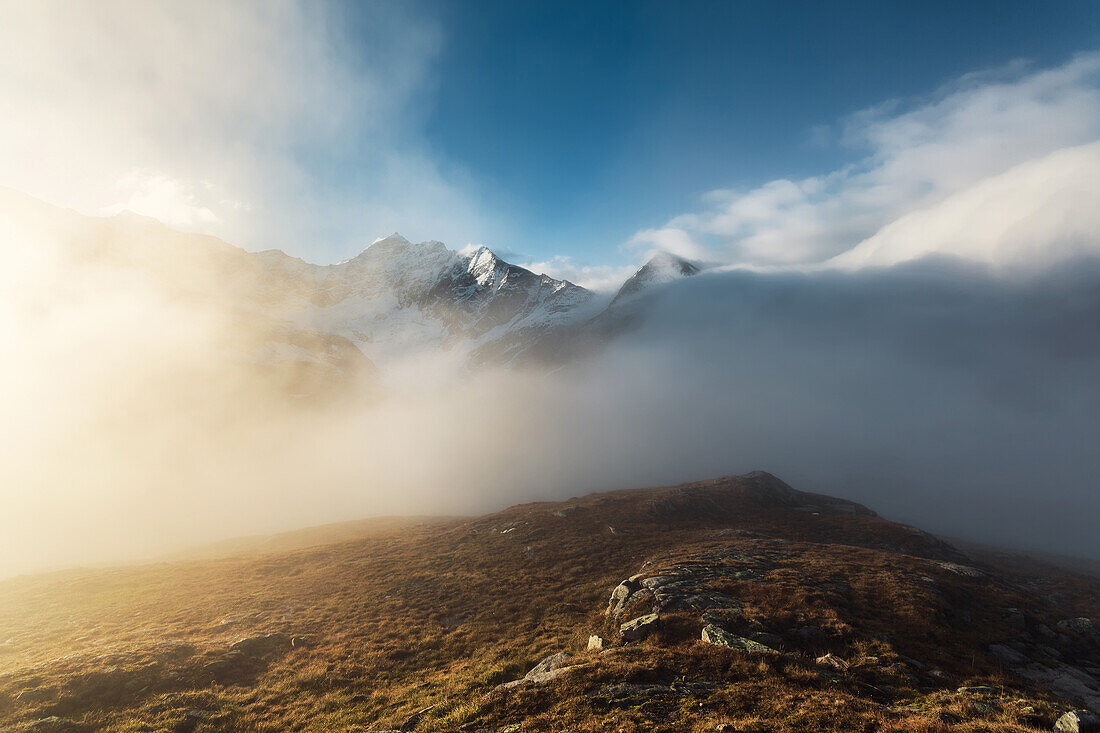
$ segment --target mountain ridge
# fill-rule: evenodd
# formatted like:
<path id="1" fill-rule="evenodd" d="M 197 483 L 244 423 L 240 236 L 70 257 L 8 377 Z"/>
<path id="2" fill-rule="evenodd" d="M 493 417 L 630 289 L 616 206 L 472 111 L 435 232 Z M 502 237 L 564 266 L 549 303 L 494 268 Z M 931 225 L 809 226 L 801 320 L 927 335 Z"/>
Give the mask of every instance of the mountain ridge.
<path id="1" fill-rule="evenodd" d="M 63 260 L 134 270 L 154 279 L 165 291 L 254 313 L 262 320 L 280 322 L 307 334 L 346 338 L 378 369 L 411 355 L 444 349 L 472 367 L 488 364 L 554 366 L 593 349 L 623 327 L 617 312 L 624 301 L 639 301 L 642 294 L 674 279 L 673 269 L 688 277 L 699 270 L 695 265 L 670 255 L 655 255 L 612 298 L 503 260 L 486 246 L 456 252 L 437 240 L 414 243 L 397 232 L 378 238 L 354 256 L 333 264 L 317 265 L 274 248 L 250 252 L 211 236 L 180 232 L 152 218 L 124 211 L 109 217 L 91 217 L 42 202 L 9 189 L 0 213 L 34 236 L 52 237 Z"/>

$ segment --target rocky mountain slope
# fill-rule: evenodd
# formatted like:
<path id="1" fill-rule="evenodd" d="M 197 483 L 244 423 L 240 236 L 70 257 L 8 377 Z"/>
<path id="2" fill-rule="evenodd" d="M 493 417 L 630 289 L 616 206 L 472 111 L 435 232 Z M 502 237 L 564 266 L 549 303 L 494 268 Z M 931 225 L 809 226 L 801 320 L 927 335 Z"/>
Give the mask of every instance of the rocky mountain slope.
<path id="1" fill-rule="evenodd" d="M 169 296 L 216 307 L 250 322 L 262 341 L 274 344 L 245 356 L 264 363 L 327 364 L 337 372 L 355 374 L 362 370 L 348 361 L 332 362 L 332 343 L 355 346 L 374 367 L 384 368 L 410 355 L 445 352 L 461 365 L 556 363 L 583 351 L 568 342 L 583 342 L 586 349 L 608 335 L 607 323 L 623 304 L 677 276 L 695 274 L 696 266 L 668 255 L 658 255 L 638 271 L 614 298 L 598 295 L 576 285 L 505 262 L 485 247 L 456 253 L 439 242 L 412 243 L 397 233 L 374 241 L 357 256 L 334 265 L 313 265 L 274 249 L 251 254 L 212 237 L 176 232 L 152 219 L 125 212 L 110 218 L 89 217 L 48 205 L 13 191 L 0 189 L 0 236 L 19 249 L 35 249 L 47 242 L 54 258 L 52 274 L 90 279 L 89 268 L 101 275 L 107 269 L 138 277 Z M 311 338 L 323 340 L 315 350 L 302 345 Z"/>
<path id="2" fill-rule="evenodd" d="M 622 285 L 612 302 L 612 306 L 622 305 L 654 287 L 698 274 L 701 270 L 698 265 L 678 256 L 663 252 L 659 252 Z"/>
<path id="3" fill-rule="evenodd" d="M 26 577 L 0 582 L 0 729 L 50 731 L 135 730 L 560 731 L 986 731 L 1085 730 L 1100 701 L 1100 580 L 1062 569 L 974 558 L 915 528 L 886 521 L 859 504 L 796 490 L 770 474 L 755 473 L 674 487 L 621 491 L 518 506 L 489 516 L 372 524 L 357 538 L 303 549 L 207 559 Z"/>

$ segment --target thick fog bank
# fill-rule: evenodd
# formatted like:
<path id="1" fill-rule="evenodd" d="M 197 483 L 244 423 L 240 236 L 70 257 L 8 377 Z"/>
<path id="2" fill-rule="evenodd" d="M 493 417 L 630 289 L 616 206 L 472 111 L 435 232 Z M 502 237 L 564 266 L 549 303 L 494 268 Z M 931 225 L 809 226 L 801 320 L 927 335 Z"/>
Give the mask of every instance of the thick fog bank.
<path id="1" fill-rule="evenodd" d="M 71 266 L 25 265 L 8 280 L 0 320 L 6 345 L 1 394 L 6 419 L 0 466 L 5 505 L 0 517 L 0 575 L 87 563 L 133 561 L 218 539 L 383 514 L 479 513 L 534 499 L 561 499 L 591 491 L 679 482 L 764 468 L 798 487 L 856 499 L 885 515 L 943 533 L 994 543 L 1100 557 L 1096 532 L 1100 385 L 1100 266 L 1088 260 L 1045 273 L 1010 276 L 953 261 L 931 261 L 879 270 L 804 273 L 710 272 L 658 289 L 638 303 L 641 320 L 589 358 L 554 370 L 456 369 L 453 354 L 429 351 L 363 374 L 363 388 L 342 387 L 322 399 L 302 398 L 300 373 L 290 382 L 255 356 L 272 347 L 267 322 L 209 294 L 166 294 L 147 278 L 126 269 Z M 321 364 L 309 385 L 316 386 L 332 366 Z"/>
<path id="2" fill-rule="evenodd" d="M 665 290 L 640 330 L 610 349 L 598 370 L 612 394 L 624 452 L 621 481 L 649 483 L 764 467 L 800 488 L 837 494 L 866 503 L 884 515 L 947 534 L 1010 545 L 1100 557 L 1100 541 L 1093 530 L 1100 511 L 1100 451 L 1100 266 L 1090 259 L 1041 273 L 1003 277 L 964 263 L 943 260 L 855 273 L 773 274 L 734 272 L 703 275 Z"/>

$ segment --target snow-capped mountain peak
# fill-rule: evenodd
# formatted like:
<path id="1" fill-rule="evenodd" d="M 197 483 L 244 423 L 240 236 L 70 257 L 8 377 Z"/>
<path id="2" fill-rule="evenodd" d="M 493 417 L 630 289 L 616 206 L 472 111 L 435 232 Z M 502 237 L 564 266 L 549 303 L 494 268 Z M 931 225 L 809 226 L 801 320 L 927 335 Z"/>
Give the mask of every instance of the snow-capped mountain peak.
<path id="1" fill-rule="evenodd" d="M 700 266 L 686 259 L 667 252 L 661 251 L 652 256 L 649 261 L 624 283 L 613 300 L 612 305 L 631 299 L 643 291 L 652 287 L 695 275 L 701 270 Z"/>
<path id="2" fill-rule="evenodd" d="M 402 244 L 406 246 L 410 244 L 410 241 L 398 232 L 393 232 L 393 233 L 385 237 L 376 238 L 371 244 L 371 246 L 386 242 L 390 242 L 398 244 Z"/>
<path id="3" fill-rule="evenodd" d="M 493 252 L 484 246 L 480 246 L 470 256 L 467 271 L 474 276 L 478 283 L 484 286 L 493 281 L 499 270 L 506 269 L 507 265 L 502 269 L 500 261 Z"/>
<path id="4" fill-rule="evenodd" d="M 230 303 L 235 313 L 249 313 L 254 323 L 279 324 L 294 333 L 323 337 L 321 341 L 300 338 L 301 344 L 326 344 L 323 338 L 345 339 L 381 368 L 406 356 L 442 349 L 451 351 L 457 362 L 482 363 L 560 362 L 600 336 L 608 301 L 577 285 L 509 263 L 482 245 L 455 252 L 436 240 L 414 243 L 397 232 L 375 240 L 360 253 L 335 265 L 316 265 L 276 250 L 246 252 L 214 238 L 178 232 L 151 219 L 128 214 L 97 219 L 13 195 L 11 209 L 25 212 L 26 226 L 54 235 L 75 261 L 95 261 L 97 266 L 127 268 L 155 281 L 173 293 Z M 651 285 L 696 273 L 697 265 L 663 253 L 653 258 L 625 285 L 616 300 Z M 288 339 L 277 333 L 270 338 L 281 349 Z M 6 191 L 0 189 L 0 205 Z"/>

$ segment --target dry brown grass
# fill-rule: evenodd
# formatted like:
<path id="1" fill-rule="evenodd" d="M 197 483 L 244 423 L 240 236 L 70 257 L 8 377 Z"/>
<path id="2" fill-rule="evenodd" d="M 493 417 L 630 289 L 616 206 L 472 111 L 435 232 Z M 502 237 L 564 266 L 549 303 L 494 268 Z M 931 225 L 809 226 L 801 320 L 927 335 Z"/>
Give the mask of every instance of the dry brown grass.
<path id="1" fill-rule="evenodd" d="M 678 487 L 601 494 L 561 503 L 531 503 L 482 518 L 378 527 L 363 539 L 290 552 L 114 569 L 69 571 L 0 582 L 0 725 L 15 725 L 52 715 L 70 718 L 89 730 L 367 730 L 396 728 L 428 705 L 415 730 L 466 730 L 520 723 L 523 730 L 713 731 L 722 722 L 747 731 L 1024 731 L 1048 728 L 1066 703 L 1011 676 L 985 650 L 1020 635 L 1002 620 L 1008 607 L 1048 624 L 1068 615 L 1096 617 L 1100 583 L 1072 575 L 1029 579 L 991 568 L 978 578 L 960 574 L 941 563 L 963 560 L 950 546 L 877 517 L 831 511 L 795 511 L 796 505 L 829 503 L 823 496 L 776 494 L 768 477 L 750 476 Z M 762 658 L 701 643 L 697 616 L 669 613 L 658 636 L 602 654 L 583 652 L 589 633 L 617 639 L 604 611 L 610 589 L 650 560 L 655 566 L 724 548 L 767 559 L 759 576 L 715 586 L 743 602 L 745 630 L 784 635 L 785 655 Z M 489 696 L 494 685 L 520 677 L 540 659 L 565 649 L 587 665 L 548 683 Z M 228 645 L 240 638 L 275 631 L 295 637 L 294 646 L 266 654 L 227 658 Z M 609 702 L 598 694 L 609 684 L 672 684 L 677 694 Z M 844 674 L 820 668 L 813 659 L 829 651 L 851 665 Z M 996 695 L 959 695 L 954 689 L 964 683 L 994 686 Z M 820 638 L 794 641 L 789 633 L 800 626 L 820 629 Z M 938 679 L 911 665 L 912 658 L 943 673 Z M 760 536 L 717 534 L 734 527 Z"/>

